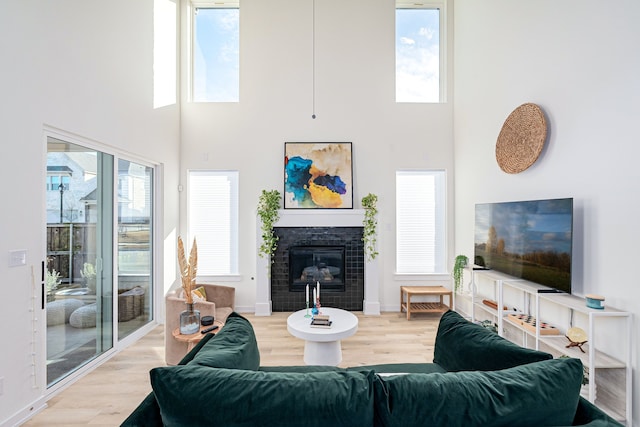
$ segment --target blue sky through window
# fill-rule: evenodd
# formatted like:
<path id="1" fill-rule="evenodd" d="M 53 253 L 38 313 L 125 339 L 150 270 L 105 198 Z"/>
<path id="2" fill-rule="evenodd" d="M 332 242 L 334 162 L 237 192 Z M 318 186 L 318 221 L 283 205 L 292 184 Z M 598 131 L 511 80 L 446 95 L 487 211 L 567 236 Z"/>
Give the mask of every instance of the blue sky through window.
<path id="1" fill-rule="evenodd" d="M 239 8 L 200 8 L 196 10 L 194 30 L 194 39 L 193 100 L 197 102 L 239 102 Z"/>
<path id="2" fill-rule="evenodd" d="M 425 9 L 410 8 L 406 9 L 396 9 L 396 102 L 439 102 L 440 82 L 439 32 L 439 17 L 440 11 L 436 9 Z"/>

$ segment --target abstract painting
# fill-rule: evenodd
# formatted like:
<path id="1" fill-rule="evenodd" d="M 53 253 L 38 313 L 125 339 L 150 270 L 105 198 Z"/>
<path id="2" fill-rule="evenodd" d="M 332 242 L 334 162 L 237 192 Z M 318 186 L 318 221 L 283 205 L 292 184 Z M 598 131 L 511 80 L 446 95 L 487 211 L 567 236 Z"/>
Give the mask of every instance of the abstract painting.
<path id="1" fill-rule="evenodd" d="M 352 181 L 352 146 L 350 142 L 340 143 L 322 143 L 286 142 L 284 163 L 285 181 L 284 207 L 292 209 L 353 209 Z"/>

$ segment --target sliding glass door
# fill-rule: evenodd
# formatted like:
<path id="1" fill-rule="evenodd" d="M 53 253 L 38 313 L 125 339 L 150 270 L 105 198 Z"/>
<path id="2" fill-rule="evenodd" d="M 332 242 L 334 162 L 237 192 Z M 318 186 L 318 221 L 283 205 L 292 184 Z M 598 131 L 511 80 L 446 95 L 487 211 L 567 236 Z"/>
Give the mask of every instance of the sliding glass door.
<path id="1" fill-rule="evenodd" d="M 47 143 L 47 180 L 46 185 L 47 231 L 46 311 L 47 317 L 47 384 L 51 385 L 104 352 L 113 347 L 113 301 L 112 296 L 113 270 L 112 266 L 113 240 L 113 156 L 64 141 L 49 137 Z"/>
<path id="2" fill-rule="evenodd" d="M 99 151 L 53 137 L 47 137 L 46 215 L 47 219 L 46 308 L 47 322 L 47 385 L 52 385 L 113 347 L 116 339 L 122 339 L 152 320 L 152 280 L 153 168 L 123 159 L 117 159 L 116 155 Z"/>
<path id="3" fill-rule="evenodd" d="M 118 163 L 118 321 L 118 339 L 122 339 L 150 321 L 152 317 L 152 244 L 153 168 L 126 160 L 120 159 Z"/>

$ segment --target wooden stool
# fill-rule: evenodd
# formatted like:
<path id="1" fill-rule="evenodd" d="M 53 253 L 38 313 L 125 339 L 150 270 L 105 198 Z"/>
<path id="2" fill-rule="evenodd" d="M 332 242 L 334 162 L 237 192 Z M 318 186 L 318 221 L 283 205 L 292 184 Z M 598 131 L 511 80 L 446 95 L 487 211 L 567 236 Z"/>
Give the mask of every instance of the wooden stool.
<path id="1" fill-rule="evenodd" d="M 404 310 L 407 314 L 407 320 L 410 320 L 411 313 L 443 313 L 450 309 L 450 305 L 452 304 L 452 291 L 442 286 L 401 286 L 401 312 Z M 439 296 L 439 302 L 417 302 L 411 303 L 411 298 L 413 295 L 428 296 Z M 446 295 L 449 299 L 449 305 L 444 304 L 443 297 Z"/>

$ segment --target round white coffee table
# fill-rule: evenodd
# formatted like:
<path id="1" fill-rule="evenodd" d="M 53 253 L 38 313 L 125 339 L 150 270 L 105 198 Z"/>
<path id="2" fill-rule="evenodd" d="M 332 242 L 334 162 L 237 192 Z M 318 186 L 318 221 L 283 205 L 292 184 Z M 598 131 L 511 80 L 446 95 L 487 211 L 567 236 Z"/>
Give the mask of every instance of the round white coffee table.
<path id="1" fill-rule="evenodd" d="M 305 340 L 304 359 L 305 364 L 310 365 L 322 365 L 337 366 L 342 360 L 341 344 L 340 340 L 354 335 L 358 328 L 358 318 L 350 312 L 335 308 L 321 307 L 321 314 L 330 316 L 332 323 L 331 328 L 313 328 L 310 326 L 311 318 L 304 317 L 307 311 L 303 310 L 298 311 L 290 315 L 287 320 L 287 328 L 289 333 L 295 337 Z"/>

